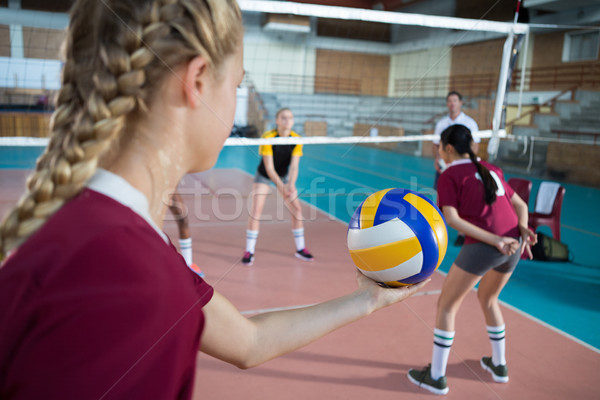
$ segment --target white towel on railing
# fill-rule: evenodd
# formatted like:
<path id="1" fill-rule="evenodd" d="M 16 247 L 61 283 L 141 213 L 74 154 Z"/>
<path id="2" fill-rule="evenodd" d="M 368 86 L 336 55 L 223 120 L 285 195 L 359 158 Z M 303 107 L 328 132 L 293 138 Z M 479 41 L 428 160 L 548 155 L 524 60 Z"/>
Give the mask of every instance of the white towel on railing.
<path id="1" fill-rule="evenodd" d="M 556 196 L 560 187 L 560 184 L 553 182 L 544 181 L 540 185 L 536 199 L 535 212 L 543 214 L 550 214 L 552 210 Z"/>

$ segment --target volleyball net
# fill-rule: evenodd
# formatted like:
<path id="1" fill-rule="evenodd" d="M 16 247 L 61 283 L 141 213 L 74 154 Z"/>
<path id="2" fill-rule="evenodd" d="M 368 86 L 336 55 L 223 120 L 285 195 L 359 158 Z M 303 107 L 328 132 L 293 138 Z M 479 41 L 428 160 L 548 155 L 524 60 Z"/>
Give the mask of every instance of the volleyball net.
<path id="1" fill-rule="evenodd" d="M 412 155 L 431 157 L 434 124 L 447 113 L 446 96 L 452 90 L 463 95 L 463 111 L 477 122 L 480 131 L 474 135 L 481 137 L 480 157 L 498 157 L 499 139 L 509 144 L 500 155 L 510 152 L 533 159 L 535 144 L 552 141 L 595 143 L 594 128 L 567 134 L 568 129 L 557 129 L 556 122 L 548 122 L 543 134 L 528 128 L 535 124 L 538 113 L 556 114 L 554 105 L 562 100 L 573 99 L 578 89 L 597 88 L 600 84 L 597 65 L 542 68 L 538 60 L 554 40 L 569 41 L 570 47 L 554 57 L 569 57 L 579 49 L 593 49 L 599 29 L 590 27 L 531 26 L 513 21 L 515 1 L 500 1 L 473 19 L 446 17 L 424 13 L 452 14 L 444 5 L 408 5 L 397 12 L 359 9 L 277 1 L 239 0 L 244 20 L 244 61 L 246 77 L 238 92 L 235 125 L 226 146 L 250 146 L 268 143 L 340 144 L 345 143 L 367 145 Z M 52 94 L 58 89 L 61 64 L 58 58 L 58 50 L 68 18 L 66 14 L 26 10 L 0 9 L 0 29 L 5 26 L 10 42 L 0 42 L 0 105 L 0 137 L 46 137 Z M 258 140 L 261 133 L 274 127 L 276 111 L 283 107 L 292 109 L 295 117 L 294 130 L 302 135 L 302 139 Z M 498 9 L 504 9 L 505 23 L 486 19 L 498 13 Z M 18 139 L 7 141 L 20 146 L 40 142 Z"/>

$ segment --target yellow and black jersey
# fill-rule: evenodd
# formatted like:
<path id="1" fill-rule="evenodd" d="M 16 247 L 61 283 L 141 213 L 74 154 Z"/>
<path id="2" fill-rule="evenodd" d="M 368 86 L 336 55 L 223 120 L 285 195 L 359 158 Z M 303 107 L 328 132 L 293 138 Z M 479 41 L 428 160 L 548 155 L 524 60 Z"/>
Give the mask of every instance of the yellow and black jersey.
<path id="1" fill-rule="evenodd" d="M 302 156 L 302 144 L 293 145 L 295 144 L 286 144 L 284 145 L 261 145 L 259 148 L 259 153 L 261 156 L 268 155 L 273 156 L 273 161 L 276 172 L 281 177 L 285 177 L 288 173 L 289 168 L 292 156 Z M 277 130 L 275 129 L 264 133 L 261 138 L 274 138 L 279 137 Z M 258 167 L 258 173 L 264 177 L 269 178 L 266 172 L 263 159 Z M 290 133 L 290 137 L 300 137 L 300 135 L 292 131 Z"/>

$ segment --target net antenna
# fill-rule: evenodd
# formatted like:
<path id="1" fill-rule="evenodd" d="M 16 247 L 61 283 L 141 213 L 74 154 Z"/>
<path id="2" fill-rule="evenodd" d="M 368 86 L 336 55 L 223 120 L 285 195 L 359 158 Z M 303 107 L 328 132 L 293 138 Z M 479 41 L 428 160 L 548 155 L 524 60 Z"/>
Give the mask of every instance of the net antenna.
<path id="1" fill-rule="evenodd" d="M 506 93 L 510 86 L 510 79 L 512 68 L 514 67 L 517 55 L 521 45 L 523 37 L 525 38 L 525 52 L 522 58 L 522 72 L 519 93 L 518 115 L 520 117 L 522 96 L 524 84 L 524 76 L 526 65 L 526 55 L 529 32 L 529 28 L 525 25 L 525 31 L 520 33 L 515 29 L 510 31 L 504 45 L 499 80 L 492 124 L 492 134 L 487 148 L 489 159 L 492 161 L 496 159 L 499 147 L 500 139 L 499 131 L 504 122 L 506 106 Z M 522 0 L 518 0 L 514 18 L 513 26 L 517 27 L 520 8 L 522 4 Z M 520 36 L 515 45 L 515 35 Z"/>

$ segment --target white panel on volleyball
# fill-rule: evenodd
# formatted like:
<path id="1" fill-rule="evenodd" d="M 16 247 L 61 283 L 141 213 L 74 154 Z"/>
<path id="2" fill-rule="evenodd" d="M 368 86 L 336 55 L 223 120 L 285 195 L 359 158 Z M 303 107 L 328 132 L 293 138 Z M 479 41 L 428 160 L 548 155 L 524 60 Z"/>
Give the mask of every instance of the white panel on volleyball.
<path id="1" fill-rule="evenodd" d="M 421 272 L 423 263 L 423 252 L 421 251 L 413 257 L 395 267 L 382 271 L 362 271 L 366 276 L 380 282 L 386 282 L 397 281 L 408 278 Z"/>
<path id="2" fill-rule="evenodd" d="M 348 248 L 351 250 L 358 250 L 392 243 L 414 237 L 415 235 L 411 228 L 397 217 L 384 223 L 365 229 L 349 229 L 347 238 Z"/>

